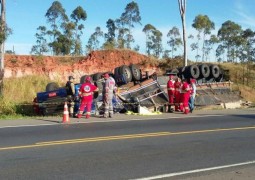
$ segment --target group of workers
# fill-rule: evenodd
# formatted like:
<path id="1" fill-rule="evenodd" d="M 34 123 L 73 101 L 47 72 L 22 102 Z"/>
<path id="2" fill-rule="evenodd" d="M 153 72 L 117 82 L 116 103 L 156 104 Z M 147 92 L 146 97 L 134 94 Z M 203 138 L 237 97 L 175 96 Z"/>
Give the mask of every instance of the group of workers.
<path id="1" fill-rule="evenodd" d="M 173 112 L 175 111 L 180 112 L 184 112 L 184 114 L 192 113 L 194 109 L 195 98 L 196 94 L 196 80 L 191 78 L 192 79 L 181 79 L 178 77 L 172 74 L 170 76 L 169 74 L 169 79 L 167 85 L 167 89 L 169 101 L 168 108 L 168 112 Z M 172 109 L 172 106 L 174 106 L 174 109 Z"/>
<path id="2" fill-rule="evenodd" d="M 181 79 L 174 75 L 170 75 L 167 84 L 167 89 L 169 101 L 168 108 L 168 112 L 173 112 L 175 111 L 182 112 L 185 114 L 192 113 L 194 109 L 194 105 L 196 93 L 196 79 L 189 79 Z M 69 112 L 70 116 L 74 117 L 81 118 L 85 109 L 86 111 L 85 118 L 90 118 L 91 114 L 91 109 L 93 101 L 93 97 L 94 93 L 99 91 L 98 87 L 94 84 L 91 77 L 87 76 L 84 83 L 80 87 L 78 93 L 78 97 L 75 94 L 74 76 L 69 76 L 69 79 L 66 84 L 67 92 L 68 95 L 67 98 L 69 106 Z M 102 76 L 104 78 L 102 94 L 103 98 L 104 112 L 102 117 L 105 118 L 109 117 L 112 118 L 113 116 L 113 97 L 117 90 L 116 84 L 114 78 L 107 73 Z M 79 98 L 80 100 L 80 104 L 78 112 L 75 116 L 74 112 L 75 98 Z M 174 109 L 171 107 L 174 106 Z"/>
<path id="3" fill-rule="evenodd" d="M 80 118 L 81 118 L 84 112 L 86 109 L 85 118 L 90 118 L 91 114 L 91 108 L 93 103 L 93 99 L 94 93 L 98 92 L 99 90 L 97 86 L 93 83 L 92 79 L 89 75 L 85 78 L 85 82 L 81 85 L 78 91 L 78 96 L 79 97 L 75 96 L 75 92 L 74 77 L 70 75 L 66 85 L 68 97 L 67 95 L 67 99 L 69 103 L 69 113 L 71 117 L 77 116 L 75 117 Z M 113 105 L 112 101 L 115 93 L 117 89 L 115 81 L 108 73 L 103 74 L 103 76 L 104 80 L 102 93 L 103 97 L 104 113 L 102 117 L 105 118 L 109 117 L 112 118 L 113 116 Z M 74 104 L 75 98 L 80 98 L 80 102 L 79 109 L 77 115 L 74 114 Z"/>

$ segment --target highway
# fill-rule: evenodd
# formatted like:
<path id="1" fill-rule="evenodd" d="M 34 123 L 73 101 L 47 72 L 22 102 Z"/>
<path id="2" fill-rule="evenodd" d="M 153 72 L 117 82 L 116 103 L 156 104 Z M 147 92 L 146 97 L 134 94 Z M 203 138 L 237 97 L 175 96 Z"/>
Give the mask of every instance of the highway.
<path id="1" fill-rule="evenodd" d="M 203 175 L 226 171 L 226 169 L 234 170 L 246 167 L 255 169 L 255 113 L 244 114 L 184 116 L 186 118 L 169 118 L 153 119 L 153 116 L 146 119 L 138 120 L 113 121 L 67 124 L 62 124 L 58 123 L 50 125 L 18 126 L 9 126 L 0 128 L 0 179 L 38 179 L 62 179 L 110 180 L 133 179 L 195 179 Z"/>

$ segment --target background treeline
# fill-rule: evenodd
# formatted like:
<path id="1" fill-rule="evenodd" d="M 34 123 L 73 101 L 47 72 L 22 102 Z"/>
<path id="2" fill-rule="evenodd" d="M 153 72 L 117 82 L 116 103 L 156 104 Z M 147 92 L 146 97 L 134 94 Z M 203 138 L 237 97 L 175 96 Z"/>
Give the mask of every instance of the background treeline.
<path id="1" fill-rule="evenodd" d="M 103 32 L 101 26 L 95 27 L 95 32 L 90 35 L 86 44 L 86 47 L 82 47 L 82 35 L 85 29 L 83 24 L 87 18 L 87 12 L 80 6 L 73 10 L 70 16 L 67 15 L 65 9 L 59 1 L 54 1 L 47 11 L 45 17 L 49 26 L 39 26 L 35 35 L 36 39 L 36 43 L 31 50 L 31 54 L 44 55 L 42 54 L 63 55 L 83 55 L 88 53 L 93 50 L 110 49 L 118 48 L 121 49 L 131 49 L 139 52 L 140 47 L 135 41 L 132 30 L 137 25 L 141 25 L 141 18 L 138 4 L 133 1 L 127 4 L 122 14 L 116 19 L 108 19 L 106 26 L 107 32 Z M 244 29 L 238 24 L 230 20 L 223 23 L 215 35 L 211 33 L 215 28 L 215 23 L 206 15 L 196 15 L 191 26 L 196 30 L 197 34 L 189 34 L 190 44 L 189 49 L 195 53 L 195 61 L 209 61 L 211 56 L 216 58 L 212 61 L 225 62 L 252 62 L 255 58 L 255 32 L 250 29 Z M 158 58 L 172 58 L 183 55 L 182 38 L 179 29 L 175 26 L 170 29 L 167 34 L 167 47 L 163 47 L 162 39 L 163 33 L 151 24 L 145 24 L 142 30 L 146 37 L 146 54 Z"/>

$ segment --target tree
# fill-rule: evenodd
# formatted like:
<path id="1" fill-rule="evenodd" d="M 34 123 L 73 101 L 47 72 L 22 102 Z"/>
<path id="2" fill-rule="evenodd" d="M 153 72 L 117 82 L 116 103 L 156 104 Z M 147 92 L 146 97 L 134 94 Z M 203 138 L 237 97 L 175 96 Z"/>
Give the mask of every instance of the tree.
<path id="1" fill-rule="evenodd" d="M 242 31 L 241 26 L 231 21 L 227 21 L 223 23 L 221 27 L 218 31 L 218 35 L 217 35 L 219 39 L 223 44 L 224 45 L 222 46 L 227 48 L 227 61 L 232 62 L 233 62 L 236 56 L 235 51 L 236 47 L 238 44 L 240 39 L 239 38 L 241 34 Z"/>
<path id="2" fill-rule="evenodd" d="M 153 43 L 152 47 L 153 51 L 153 55 L 158 58 L 159 58 L 163 50 L 162 45 L 162 33 L 158 30 L 157 29 L 153 31 L 152 41 Z"/>
<path id="3" fill-rule="evenodd" d="M 54 46 L 58 44 L 58 42 L 56 42 L 57 36 L 58 38 L 61 34 L 61 30 L 60 32 L 59 26 L 60 28 L 63 24 L 64 23 L 68 22 L 68 18 L 66 14 L 65 15 L 65 10 L 62 6 L 62 4 L 58 1 L 54 1 L 51 6 L 47 11 L 45 15 L 46 19 L 47 17 L 47 22 L 51 24 L 51 26 L 52 30 L 47 33 L 51 36 L 53 36 L 53 40 L 52 41 L 49 45 L 52 47 L 53 51 L 54 54 L 58 54 L 56 52 L 57 50 L 55 49 L 59 47 Z"/>
<path id="4" fill-rule="evenodd" d="M 184 53 L 184 63 L 183 61 L 184 66 L 187 66 L 187 49 L 186 34 L 186 16 L 185 18 L 186 14 L 186 0 L 178 0 L 179 9 L 181 17 L 182 22 L 183 36 Z"/>
<path id="5" fill-rule="evenodd" d="M 45 26 L 39 26 L 37 29 L 38 32 L 35 35 L 36 39 L 37 37 L 36 44 L 37 45 L 33 45 L 31 49 L 31 52 L 29 53 L 39 55 L 43 55 L 43 53 L 45 53 L 49 51 L 48 47 L 47 40 L 45 37 L 47 34 L 47 30 Z"/>
<path id="6" fill-rule="evenodd" d="M 72 12 L 71 17 L 72 20 L 73 18 L 75 26 L 75 30 L 74 47 L 74 54 L 77 55 L 81 55 L 82 53 L 82 45 L 81 40 L 80 38 L 83 33 L 82 30 L 84 29 L 84 25 L 82 24 L 78 24 L 80 20 L 85 21 L 87 19 L 87 15 L 85 10 L 80 6 L 79 6 Z"/>
<path id="7" fill-rule="evenodd" d="M 206 48 L 205 50 L 206 35 L 211 34 L 211 30 L 213 30 L 215 26 L 213 22 L 211 21 L 207 15 L 200 15 L 196 16 L 193 22 L 192 27 L 196 29 L 198 32 L 198 38 L 199 36 L 198 42 L 201 36 L 200 34 L 202 33 L 203 34 L 203 38 L 202 53 L 202 61 L 206 60 L 205 59 L 205 52 Z M 198 44 L 199 46 L 199 41 Z"/>
<path id="8" fill-rule="evenodd" d="M 9 29 L 6 23 L 5 12 L 6 14 L 5 4 L 5 0 L 0 0 L 1 8 L 0 28 L 0 44 L 1 48 L 0 49 L 0 95 L 2 95 L 3 87 L 4 69 L 4 43 L 8 36 L 8 34 L 9 36 L 12 32 L 10 28 Z"/>
<path id="9" fill-rule="evenodd" d="M 151 37 L 153 36 L 153 31 L 157 30 L 156 29 L 153 25 L 149 24 L 146 24 L 143 29 L 142 31 L 146 34 L 146 51 L 147 55 L 151 55 L 152 45 Z"/>
<path id="10" fill-rule="evenodd" d="M 95 32 L 91 35 L 89 39 L 86 47 L 87 51 L 88 52 L 93 50 L 97 50 L 99 49 L 99 45 L 100 41 L 99 38 L 102 37 L 103 37 L 103 30 L 102 32 L 100 27 L 96 27 Z"/>
<path id="11" fill-rule="evenodd" d="M 109 20 L 105 23 L 107 24 L 106 26 L 108 30 L 108 32 L 104 34 L 105 42 L 103 45 L 103 48 L 106 49 L 113 49 L 115 47 L 116 43 L 115 36 L 116 26 L 114 20 L 110 19 L 107 19 Z"/>
<path id="12" fill-rule="evenodd" d="M 120 32 L 121 34 L 120 38 L 121 36 L 123 40 L 124 35 L 126 40 L 127 41 L 123 41 L 126 43 L 126 47 L 130 49 L 131 47 L 131 42 L 134 42 L 133 36 L 132 36 L 131 32 L 135 25 L 137 23 L 141 24 L 141 18 L 139 8 L 137 3 L 133 1 L 131 3 L 127 4 L 126 9 L 125 7 L 125 12 L 123 12 L 120 18 L 120 19 L 117 20 L 118 28 L 120 28 L 119 34 Z"/>
<path id="13" fill-rule="evenodd" d="M 167 37 L 171 38 L 169 39 L 171 40 L 167 41 L 168 45 L 171 47 L 172 57 L 173 59 L 174 51 L 177 51 L 177 49 L 182 43 L 181 36 L 180 38 L 180 33 L 178 28 L 174 26 L 171 30 L 170 29 L 167 35 Z"/>

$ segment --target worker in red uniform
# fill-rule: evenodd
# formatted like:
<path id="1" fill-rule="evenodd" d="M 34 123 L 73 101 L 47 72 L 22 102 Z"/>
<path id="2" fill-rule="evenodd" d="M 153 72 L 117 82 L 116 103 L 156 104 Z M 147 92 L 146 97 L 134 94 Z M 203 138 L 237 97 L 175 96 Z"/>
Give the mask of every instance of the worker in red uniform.
<path id="1" fill-rule="evenodd" d="M 181 101 L 183 105 L 184 110 L 184 114 L 188 114 L 189 112 L 189 106 L 190 90 L 190 86 L 188 82 L 187 83 L 187 79 L 183 79 L 183 84 L 181 90 Z"/>
<path id="2" fill-rule="evenodd" d="M 79 95 L 81 99 L 81 103 L 79 109 L 79 114 L 76 116 L 80 119 L 84 111 L 85 106 L 86 108 L 86 117 L 87 119 L 90 118 L 91 109 L 93 98 L 93 92 L 98 90 L 97 86 L 96 86 L 92 84 L 92 80 L 90 76 L 87 76 L 85 80 L 85 83 L 82 84 L 79 90 Z"/>
<path id="3" fill-rule="evenodd" d="M 183 104 L 181 102 L 181 94 L 182 82 L 180 78 L 178 77 L 175 82 L 174 84 L 175 92 L 175 102 L 174 100 L 175 104 L 175 111 L 183 111 Z"/>
<path id="4" fill-rule="evenodd" d="M 175 76 L 171 74 L 170 76 L 169 74 L 169 79 L 167 84 L 167 88 L 169 101 L 168 108 L 168 112 L 173 112 L 171 108 L 172 105 L 174 105 L 174 100 L 175 90 L 174 85 L 175 81 L 174 78 Z"/>

